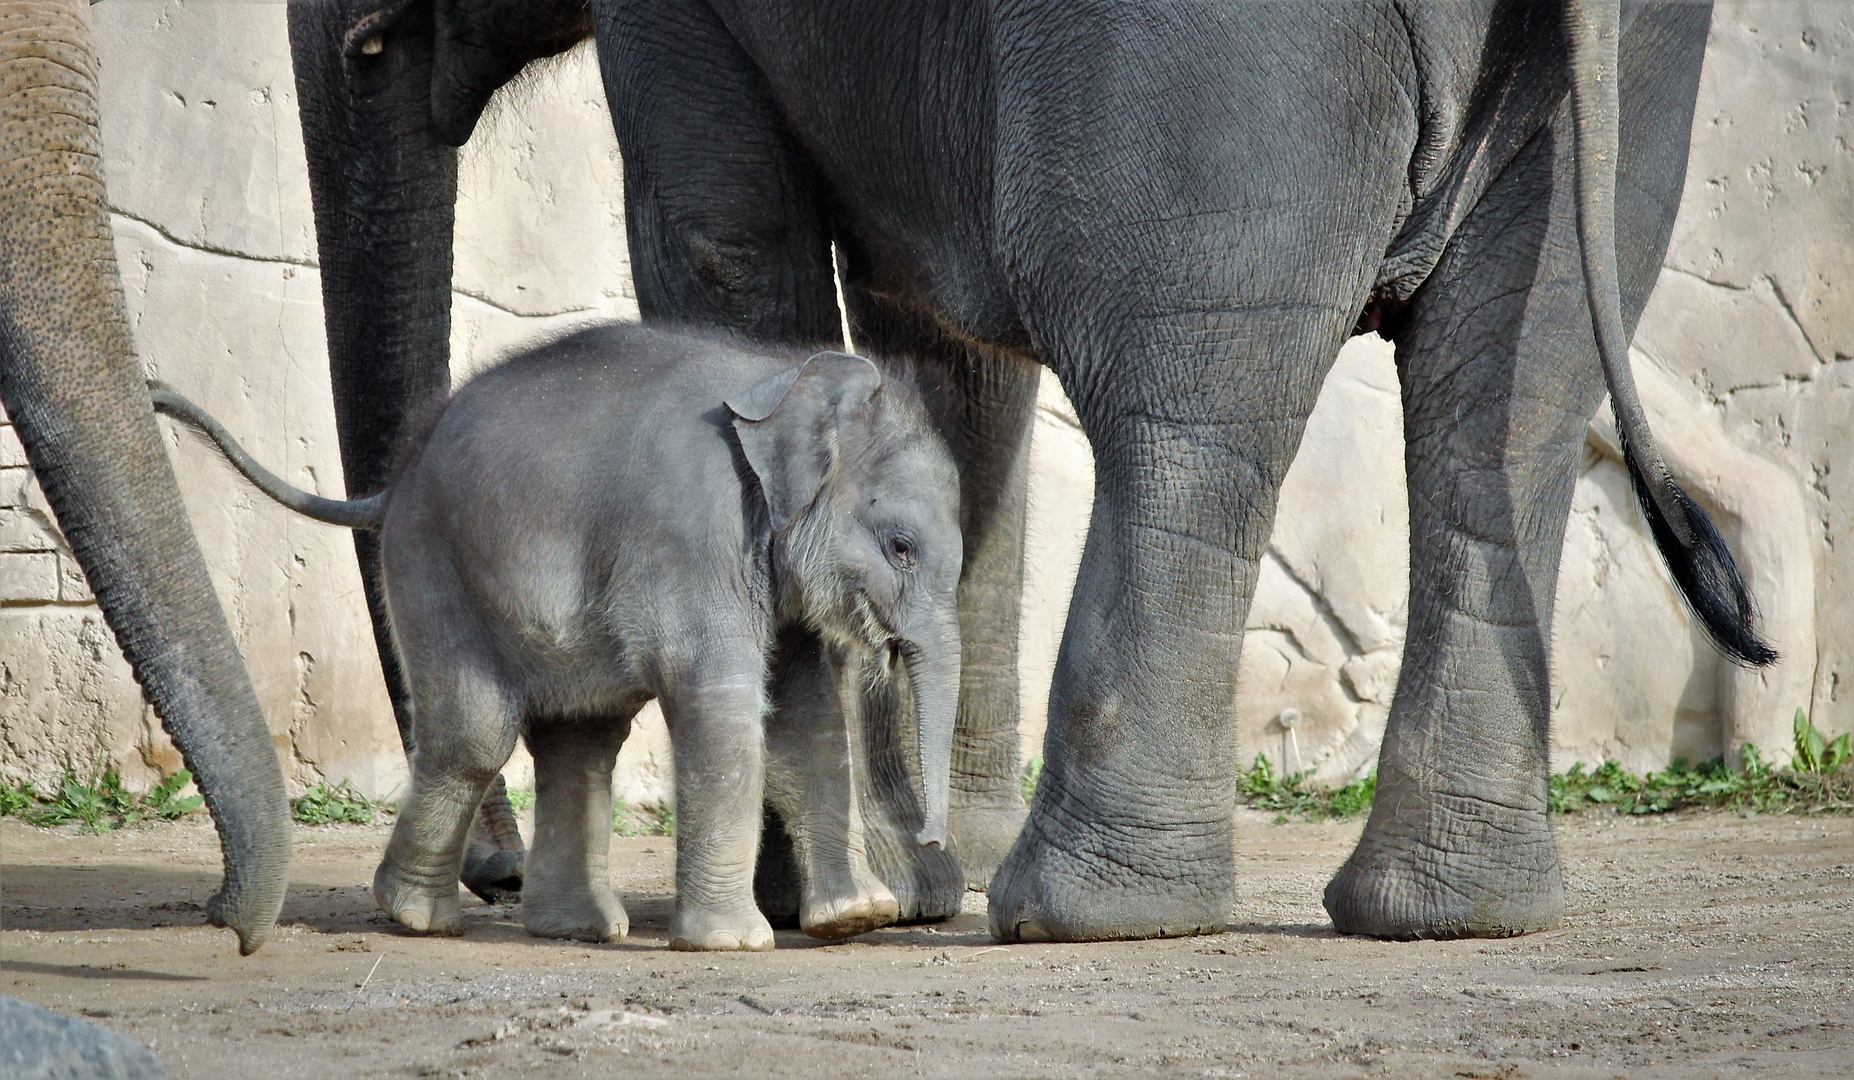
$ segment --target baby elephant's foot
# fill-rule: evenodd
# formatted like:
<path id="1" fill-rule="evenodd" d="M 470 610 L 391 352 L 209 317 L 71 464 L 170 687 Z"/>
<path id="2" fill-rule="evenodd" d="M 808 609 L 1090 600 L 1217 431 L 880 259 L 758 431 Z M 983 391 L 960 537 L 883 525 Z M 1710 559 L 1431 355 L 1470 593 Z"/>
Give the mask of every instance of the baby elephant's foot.
<path id="1" fill-rule="evenodd" d="M 456 936 L 463 932 L 459 891 L 456 882 L 446 875 L 441 880 L 405 871 L 393 864 L 389 859 L 380 864 L 374 879 L 374 895 L 379 906 L 397 922 L 411 930 L 420 933 Z"/>
<path id="2" fill-rule="evenodd" d="M 628 934 L 628 916 L 619 900 L 608 891 L 601 894 L 583 893 L 578 896 L 555 898 L 535 894 L 531 891 L 522 901 L 522 921 L 527 930 L 535 936 L 607 943 L 621 942 Z"/>
<path id="3" fill-rule="evenodd" d="M 672 949 L 684 951 L 767 951 L 775 947 L 771 924 L 758 909 L 750 905 L 743 910 L 717 911 L 683 906 L 679 904 L 670 931 Z"/>
<path id="4" fill-rule="evenodd" d="M 897 923 L 899 915 L 899 904 L 893 893 L 879 882 L 869 880 L 860 884 L 844 881 L 844 888 L 833 891 L 822 890 L 807 895 L 801 908 L 800 927 L 808 936 L 826 940 L 836 940 L 855 936 Z"/>

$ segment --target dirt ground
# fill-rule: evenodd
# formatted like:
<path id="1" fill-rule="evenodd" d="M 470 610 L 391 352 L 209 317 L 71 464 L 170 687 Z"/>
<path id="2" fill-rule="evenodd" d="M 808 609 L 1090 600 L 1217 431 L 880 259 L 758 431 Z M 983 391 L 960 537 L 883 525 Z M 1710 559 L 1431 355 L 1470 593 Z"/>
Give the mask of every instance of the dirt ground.
<path id="1" fill-rule="evenodd" d="M 673 840 L 615 837 L 613 863 L 634 930 L 625 944 L 595 947 L 529 938 L 507 908 L 468 906 L 463 939 L 421 939 L 396 932 L 375 909 L 367 885 L 387 832 L 382 827 L 299 827 L 292 889 L 277 934 L 255 957 L 239 959 L 232 934 L 203 927 L 201 903 L 217 880 L 218 848 L 206 820 L 132 828 L 97 837 L 0 821 L 0 992 L 100 1022 L 152 1045 L 174 1078 L 752 1076 L 1630 1077 L 1854 1076 L 1854 819 L 1698 815 L 1646 820 L 1583 815 L 1558 822 L 1571 900 L 1564 928 L 1516 940 L 1399 944 L 1335 936 L 1319 904 L 1320 889 L 1355 841 L 1358 824 L 1279 825 L 1245 811 L 1238 828 L 1239 895 L 1231 924 L 1220 935 L 1149 943 L 996 946 L 987 938 L 981 893 L 950 924 L 894 929 L 829 946 L 784 932 L 770 955 L 689 955 L 666 950 Z"/>

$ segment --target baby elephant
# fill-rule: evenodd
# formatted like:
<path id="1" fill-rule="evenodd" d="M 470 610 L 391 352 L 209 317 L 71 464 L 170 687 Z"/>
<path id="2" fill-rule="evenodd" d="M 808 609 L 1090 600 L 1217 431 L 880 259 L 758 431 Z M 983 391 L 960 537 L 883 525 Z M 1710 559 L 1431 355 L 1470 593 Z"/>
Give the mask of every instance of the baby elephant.
<path id="1" fill-rule="evenodd" d="M 859 806 L 869 769 L 860 705 L 866 680 L 901 665 L 913 700 L 921 798 L 919 845 L 943 840 L 961 657 L 955 598 L 962 557 L 956 470 L 914 391 L 865 359 L 834 352 L 785 354 L 715 335 L 623 324 L 593 328 L 517 356 L 467 383 L 405 449 L 393 484 L 373 497 L 339 502 L 294 489 L 254 464 L 206 413 L 155 383 L 155 407 L 207 433 L 246 476 L 277 501 L 322 522 L 379 530 L 392 629 L 414 702 L 414 776 L 373 887 L 380 906 L 411 930 L 454 934 L 462 928 L 457 881 L 472 813 L 522 735 L 536 761 L 535 833 L 524 871 L 522 921 L 536 935 L 606 941 L 623 939 L 629 921 L 608 883 L 611 771 L 634 714 L 651 698 L 660 699 L 674 746 L 679 818 L 673 948 L 768 950 L 774 936 L 752 893 L 763 797 L 769 793 L 792 829 L 802 882 L 801 925 L 816 937 L 844 937 L 895 921 L 896 899 L 867 868 Z M 812 634 L 837 700 L 803 718 L 782 716 L 769 739 L 767 678 L 776 642 Z"/>

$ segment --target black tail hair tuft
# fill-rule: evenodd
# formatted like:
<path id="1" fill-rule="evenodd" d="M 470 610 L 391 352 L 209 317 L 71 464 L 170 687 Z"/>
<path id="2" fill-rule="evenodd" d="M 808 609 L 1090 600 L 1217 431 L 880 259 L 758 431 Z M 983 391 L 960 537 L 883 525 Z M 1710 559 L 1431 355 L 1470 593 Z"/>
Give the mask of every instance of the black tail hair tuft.
<path id="1" fill-rule="evenodd" d="M 1673 497 L 1683 511 L 1694 539 L 1691 546 L 1683 544 L 1649 493 L 1648 482 L 1637 469 L 1632 456 L 1625 454 L 1632 487 L 1647 520 L 1654 540 L 1682 596 L 1716 647 L 1735 663 L 1750 667 L 1766 667 L 1780 660 L 1779 654 L 1756 633 L 1757 608 L 1724 540 L 1704 510 L 1676 484 L 1667 481 Z"/>

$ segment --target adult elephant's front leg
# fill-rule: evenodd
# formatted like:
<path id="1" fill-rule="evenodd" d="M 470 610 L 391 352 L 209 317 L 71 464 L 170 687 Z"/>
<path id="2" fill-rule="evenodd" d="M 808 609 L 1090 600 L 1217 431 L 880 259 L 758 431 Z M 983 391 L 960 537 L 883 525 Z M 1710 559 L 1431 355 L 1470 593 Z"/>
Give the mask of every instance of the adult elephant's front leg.
<path id="1" fill-rule="evenodd" d="M 1213 933 L 1227 921 L 1233 898 L 1233 819 L 1238 763 L 1234 717 L 1235 681 L 1244 621 L 1272 524 L 1276 495 L 1343 329 L 1342 305 L 1310 304 L 1231 317 L 1220 327 L 1205 327 L 1197 312 L 1153 322 L 1114 358 L 1124 375 L 1113 383 L 1087 377 L 1074 357 L 1059 368 L 1095 451 L 1097 497 L 1052 689 L 1043 773 L 1025 827 L 992 884 L 991 931 L 1001 940 L 1091 940 Z M 1241 355 L 1255 340 L 1277 343 L 1263 355 Z"/>
<path id="2" fill-rule="evenodd" d="M 1042 775 L 1025 827 L 991 887 L 991 928 L 998 940 L 1078 940 L 1167 936 L 1216 931 L 1229 915 L 1233 892 L 1232 822 L 1237 761 L 1232 708 L 1242 619 L 1254 587 L 1259 549 L 1267 537 L 1273 497 L 1242 491 L 1243 480 L 1258 474 L 1240 459 L 1231 428 L 1178 426 L 1129 418 L 1119 424 L 1090 426 L 1098 460 L 1095 508 L 1053 684 Z"/>
<path id="3" fill-rule="evenodd" d="M 845 290 L 856 348 L 881 357 L 913 359 L 918 364 L 921 390 L 959 466 L 964 557 L 958 597 L 962 654 L 960 700 L 952 768 L 949 844 L 970 889 L 985 889 L 1021 829 L 1026 813 L 1019 780 L 1018 723 L 1020 713 L 1018 651 L 1024 568 L 1030 433 L 1034 418 L 1039 368 L 1021 355 L 962 344 L 928 321 L 881 302 L 853 279 L 860 260 L 851 257 L 852 281 Z M 918 861 L 911 844 L 899 843 L 895 849 Z"/>

